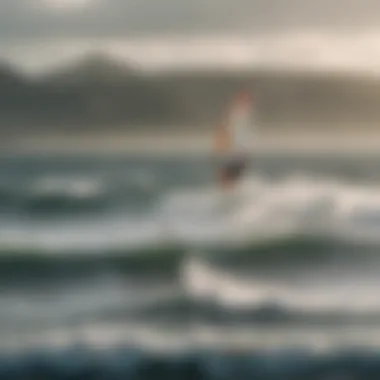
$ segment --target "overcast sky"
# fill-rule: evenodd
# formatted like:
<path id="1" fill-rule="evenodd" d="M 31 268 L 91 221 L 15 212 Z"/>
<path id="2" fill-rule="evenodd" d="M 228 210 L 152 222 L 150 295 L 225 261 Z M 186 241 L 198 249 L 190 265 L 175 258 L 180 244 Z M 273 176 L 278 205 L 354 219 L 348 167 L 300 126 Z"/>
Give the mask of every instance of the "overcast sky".
<path id="1" fill-rule="evenodd" d="M 65 40 L 65 48 L 70 50 L 69 47 L 79 41 L 92 41 L 92 47 L 98 41 L 105 39 L 109 41 L 134 38 L 141 36 L 152 39 L 169 35 L 189 36 L 194 35 L 243 34 L 247 36 L 258 36 L 269 33 L 280 38 L 290 32 L 301 35 L 307 31 L 326 33 L 362 31 L 372 31 L 380 27 L 380 0 L 197 0 L 0 0 L 0 46 L 2 52 L 9 52 L 10 47 L 20 56 L 22 51 L 30 55 L 32 49 L 34 60 L 40 54 L 47 53 L 41 46 L 48 46 L 57 41 Z"/>
<path id="2" fill-rule="evenodd" d="M 125 36 L 174 32 L 184 33 L 193 32 L 227 31 L 234 32 L 243 30 L 252 32 L 309 28 L 318 29 L 330 29 L 354 27 L 371 27 L 380 25 L 380 1 L 375 0 L 206 0 L 0 0 L 0 39 L 8 39 L 26 37 L 52 37 L 59 36 L 82 37 Z"/>

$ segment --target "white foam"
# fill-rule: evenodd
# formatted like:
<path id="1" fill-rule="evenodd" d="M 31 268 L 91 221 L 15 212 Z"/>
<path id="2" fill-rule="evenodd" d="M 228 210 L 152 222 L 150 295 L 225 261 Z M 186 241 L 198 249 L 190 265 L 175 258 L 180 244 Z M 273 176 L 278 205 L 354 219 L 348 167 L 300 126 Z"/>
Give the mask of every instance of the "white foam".
<path id="1" fill-rule="evenodd" d="M 247 328 L 240 327 L 228 328 L 203 325 L 189 326 L 176 328 L 172 326 L 166 327 L 151 325 L 93 323 L 78 328 L 46 329 L 43 333 L 39 332 L 24 334 L 20 337 L 13 336 L 10 342 L 0 344 L 0 348 L 5 349 L 7 353 L 29 350 L 34 350 L 36 346 L 50 348 L 68 348 L 80 345 L 88 346 L 92 349 L 105 350 L 122 345 L 131 345 L 146 352 L 173 353 L 185 352 L 189 350 L 208 348 L 219 351 L 236 352 L 246 349 L 277 350 L 292 348 L 308 349 L 312 352 L 332 352 L 340 348 L 356 347 L 359 345 L 364 347 L 378 349 L 380 340 L 379 331 L 369 327 L 341 327 L 337 329 L 315 328 L 311 329 L 299 327 L 289 328 L 267 328 L 251 326 Z"/>
<path id="2" fill-rule="evenodd" d="M 341 271 L 338 276 L 335 268 L 320 270 L 307 271 L 289 275 L 287 278 L 267 275 L 267 278 L 245 277 L 240 274 L 236 276 L 227 271 L 220 270 L 205 262 L 200 257 L 189 259 L 182 269 L 182 283 L 189 295 L 235 310 L 264 307 L 270 304 L 295 312 L 318 313 L 328 313 L 335 312 L 351 314 L 355 313 L 364 314 L 372 312 L 380 312 L 380 301 L 375 290 L 380 286 L 376 275 L 361 272 L 357 274 L 353 271 Z"/>
<path id="3" fill-rule="evenodd" d="M 185 243 L 189 248 L 200 248 L 212 244 L 243 244 L 305 234 L 331 237 L 342 240 L 380 244 L 380 187 L 359 186 L 297 175 L 281 180 L 269 182 L 259 177 L 248 178 L 237 191 L 226 196 L 218 189 L 212 187 L 192 189 L 185 192 L 176 191 L 158 200 L 157 208 L 139 218 L 128 215 L 101 215 L 95 218 L 52 222 L 47 224 L 43 222 L 20 220 L 13 224 L 9 222 L 0 226 L 0 246 L 5 246 L 60 251 L 77 249 L 98 251 L 121 247 L 130 248 L 173 242 Z M 101 191 L 102 182 L 95 182 L 73 183 L 73 193 L 86 197 Z M 67 181 L 54 182 L 48 189 L 67 189 Z"/>
<path id="4" fill-rule="evenodd" d="M 35 196 L 54 195 L 64 195 L 77 198 L 93 198 L 104 193 L 106 189 L 105 183 L 100 178 L 85 178 L 81 176 L 76 177 L 72 176 L 64 177 L 46 176 L 38 179 L 32 187 L 31 191 Z"/>
<path id="5" fill-rule="evenodd" d="M 107 254 L 110 250 L 125 249 L 138 249 L 161 244 L 165 242 L 167 237 L 155 221 L 120 217 L 108 218 L 101 217 L 97 219 L 83 220 L 51 221 L 47 224 L 43 222 L 18 222 L 13 225 L 3 226 L 0 230 L 0 247 L 7 249 L 31 251 L 35 250 L 38 254 L 70 254 L 87 253 L 91 255 L 96 254 Z"/>

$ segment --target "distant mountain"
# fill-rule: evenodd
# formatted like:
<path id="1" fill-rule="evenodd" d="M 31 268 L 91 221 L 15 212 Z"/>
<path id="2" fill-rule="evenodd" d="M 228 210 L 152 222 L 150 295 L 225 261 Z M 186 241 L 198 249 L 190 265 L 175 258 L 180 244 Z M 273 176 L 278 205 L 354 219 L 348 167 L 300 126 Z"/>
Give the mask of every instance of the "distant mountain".
<path id="1" fill-rule="evenodd" d="M 90 131 L 94 129 L 115 128 L 130 130 L 134 128 L 183 128 L 187 125 L 212 127 L 218 122 L 233 94 L 242 87 L 251 89 L 254 94 L 259 122 L 264 127 L 298 124 L 310 129 L 316 124 L 328 126 L 335 123 L 343 125 L 355 123 L 359 125 L 380 123 L 380 81 L 372 78 L 330 73 L 256 71 L 246 72 L 220 71 L 170 72 L 155 75 L 132 69 L 127 63 L 96 52 L 41 79 L 30 80 L 8 65 L 0 65 L 0 132 L 26 130 L 66 130 L 70 129 Z"/>
<path id="2" fill-rule="evenodd" d="M 4 62 L 0 62 L 0 87 L 4 87 L 5 86 L 10 88 L 14 88 L 16 86 L 22 86 L 27 84 L 28 80 L 29 79 L 25 77 L 13 67 L 9 64 Z"/>
<path id="3" fill-rule="evenodd" d="M 78 83 L 99 83 L 108 84 L 122 81 L 136 75 L 135 70 L 128 66 L 125 61 L 108 55 L 107 54 L 95 52 L 84 56 L 80 59 L 70 63 L 62 68 L 44 78 L 51 82 L 71 84 Z"/>

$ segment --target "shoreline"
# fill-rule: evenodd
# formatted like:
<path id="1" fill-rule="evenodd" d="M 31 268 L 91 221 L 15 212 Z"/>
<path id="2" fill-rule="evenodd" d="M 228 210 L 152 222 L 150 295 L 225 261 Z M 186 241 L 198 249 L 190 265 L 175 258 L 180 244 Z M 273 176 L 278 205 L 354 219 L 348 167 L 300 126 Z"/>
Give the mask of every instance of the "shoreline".
<path id="1" fill-rule="evenodd" d="M 150 133 L 146 131 L 141 133 L 133 132 L 98 132 L 87 134 L 83 133 L 47 134 L 37 134 L 3 138 L 2 151 L 10 153 L 58 153 L 62 154 L 79 153 L 152 153 L 169 154 L 173 153 L 200 154 L 212 153 L 212 132 L 175 132 L 163 131 L 159 133 L 155 131 Z M 260 132 L 252 139 L 252 152 L 265 153 L 282 153 L 305 154 L 326 153 L 337 154 L 354 153 L 380 154 L 380 130 L 364 130 L 360 131 L 346 130 L 328 132 L 322 131 L 283 130 L 283 131 L 270 131 Z"/>

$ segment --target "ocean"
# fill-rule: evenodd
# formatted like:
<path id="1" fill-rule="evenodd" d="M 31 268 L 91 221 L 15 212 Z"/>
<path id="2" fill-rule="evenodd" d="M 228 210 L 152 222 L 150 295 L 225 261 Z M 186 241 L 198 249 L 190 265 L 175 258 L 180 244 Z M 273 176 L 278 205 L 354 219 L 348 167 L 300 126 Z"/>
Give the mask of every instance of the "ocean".
<path id="1" fill-rule="evenodd" d="M 223 194 L 214 183 L 218 161 L 204 154 L 53 154 L 2 154 L 0 162 L 0 379 L 308 379 L 380 379 L 380 249 L 380 154 L 312 155 L 262 152 L 251 158 L 249 174 L 234 192 Z"/>

